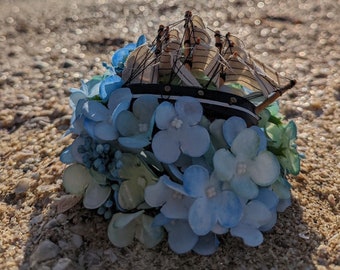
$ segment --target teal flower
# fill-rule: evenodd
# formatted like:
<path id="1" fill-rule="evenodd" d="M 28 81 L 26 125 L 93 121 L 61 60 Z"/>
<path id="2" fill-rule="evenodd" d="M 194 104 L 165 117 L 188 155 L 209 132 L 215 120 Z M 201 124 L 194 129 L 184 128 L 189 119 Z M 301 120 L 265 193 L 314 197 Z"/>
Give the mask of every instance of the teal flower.
<path id="1" fill-rule="evenodd" d="M 271 139 L 268 143 L 268 149 L 277 155 L 279 161 L 283 168 L 289 173 L 296 175 L 300 172 L 300 156 L 297 150 L 297 147 L 295 142 L 297 138 L 297 130 L 296 125 L 292 120 L 288 124 L 284 125 L 277 125 L 273 123 L 268 123 L 265 129 L 267 136 Z"/>
<path id="2" fill-rule="evenodd" d="M 256 131 L 247 127 L 241 131 L 233 141 L 230 150 L 222 149 L 217 150 L 213 158 L 213 162 L 216 175 L 220 180 L 225 181 L 236 194 L 245 199 L 254 199 L 258 194 L 258 186 L 269 186 L 277 179 L 280 173 L 280 165 L 275 155 L 268 151 L 262 151 L 258 153 L 260 139 Z"/>
<path id="3" fill-rule="evenodd" d="M 210 137 L 208 131 L 203 127 L 199 125 L 203 114 L 203 108 L 199 101 L 195 98 L 183 96 L 176 101 L 175 106 L 168 102 L 161 103 L 157 108 L 155 114 L 155 122 L 160 131 L 154 135 L 152 143 L 152 149 L 157 159 L 162 162 L 170 164 L 176 161 L 179 157 L 181 153 L 185 154 L 191 157 L 200 157 L 208 151 L 210 144 Z"/>
<path id="4" fill-rule="evenodd" d="M 140 97 L 134 102 L 132 107 L 132 111 L 125 110 L 121 112 L 118 116 L 116 120 L 116 125 L 120 135 L 118 139 L 119 143 L 123 146 L 129 148 L 141 148 L 145 147 L 150 144 L 150 142 L 154 125 L 154 112 L 159 103 L 156 97 L 149 95 L 144 96 Z"/>

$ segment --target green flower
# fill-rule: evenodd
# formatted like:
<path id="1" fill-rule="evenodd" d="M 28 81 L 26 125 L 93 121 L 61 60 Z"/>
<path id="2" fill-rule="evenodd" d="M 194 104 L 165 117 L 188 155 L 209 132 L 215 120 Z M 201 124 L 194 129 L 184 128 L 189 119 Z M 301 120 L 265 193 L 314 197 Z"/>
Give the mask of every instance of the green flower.
<path id="1" fill-rule="evenodd" d="M 296 146 L 295 141 L 297 137 L 297 129 L 295 124 L 292 120 L 286 125 L 277 125 L 272 123 L 268 123 L 265 129 L 267 135 L 270 139 L 268 142 L 268 149 L 276 155 L 281 165 L 287 172 L 291 174 L 296 175 L 300 172 L 300 156 L 297 150 Z"/>
<path id="2" fill-rule="evenodd" d="M 162 227 L 153 225 L 153 218 L 145 214 L 143 210 L 135 213 L 118 213 L 114 214 L 108 227 L 108 236 L 110 240 L 115 246 L 120 247 L 125 247 L 131 244 L 135 238 L 137 239 L 148 248 L 151 248 L 158 244 L 164 237 L 164 231 Z"/>
<path id="3" fill-rule="evenodd" d="M 131 210 L 134 209 L 142 203 L 144 202 L 144 190 L 147 186 L 151 184 L 155 184 L 158 178 L 154 175 L 142 159 L 140 159 L 138 155 L 134 154 L 127 153 L 123 153 L 121 158 L 122 166 L 118 170 L 118 177 L 123 179 L 118 192 L 118 202 L 120 207 L 127 210 Z"/>

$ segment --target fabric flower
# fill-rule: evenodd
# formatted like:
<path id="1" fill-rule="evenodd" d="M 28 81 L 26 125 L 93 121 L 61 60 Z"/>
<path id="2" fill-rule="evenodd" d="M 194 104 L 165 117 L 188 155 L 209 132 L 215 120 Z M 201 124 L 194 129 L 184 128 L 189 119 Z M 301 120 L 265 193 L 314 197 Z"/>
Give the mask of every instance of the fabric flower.
<path id="1" fill-rule="evenodd" d="M 84 103 L 82 107 L 82 113 L 85 118 L 84 123 L 84 127 L 89 135 L 93 138 L 106 141 L 113 140 L 117 139 L 119 135 L 115 123 L 116 119 L 120 112 L 129 108 L 132 96 L 131 92 L 129 88 L 121 88 L 116 90 L 111 94 L 108 102 L 107 107 L 100 102 L 93 100 L 89 100 Z"/>
<path id="2" fill-rule="evenodd" d="M 270 230 L 274 226 L 276 222 L 277 217 L 276 208 L 278 204 L 278 199 L 276 195 L 270 190 L 262 187 L 257 197 L 246 204 L 244 208 L 244 212 L 240 223 L 236 226 L 230 229 L 231 235 L 241 237 L 246 245 L 254 247 L 260 245 L 263 241 L 263 236 L 262 232 Z"/>
<path id="3" fill-rule="evenodd" d="M 157 159 L 162 162 L 170 164 L 176 161 L 179 157 L 181 153 L 185 154 L 191 157 L 199 157 L 206 153 L 209 148 L 210 142 L 209 132 L 202 126 L 198 125 L 203 115 L 203 109 L 199 101 L 193 97 L 179 97 L 174 106 L 168 102 L 161 103 L 157 108 L 155 114 L 155 122 L 160 131 L 155 134 L 152 143 L 152 149 Z"/>
<path id="4" fill-rule="evenodd" d="M 83 196 L 83 203 L 86 208 L 91 209 L 95 209 L 99 207 L 107 200 L 111 193 L 111 186 L 103 185 L 102 181 L 103 177 L 97 173 L 91 174 L 89 170 L 84 166 L 80 164 L 75 163 L 66 168 L 63 175 L 63 185 L 66 191 L 69 193 Z"/>
<path id="5" fill-rule="evenodd" d="M 233 141 L 241 131 L 247 128 L 247 125 L 245 121 L 241 118 L 236 116 L 233 116 L 229 118 L 223 123 L 222 129 L 223 135 L 225 139 L 229 146 L 231 146 Z M 267 144 L 267 139 L 263 130 L 257 126 L 252 126 L 249 128 L 255 130 L 258 135 L 259 139 L 258 148 L 258 152 L 265 150 L 266 150 Z"/>
<path id="6" fill-rule="evenodd" d="M 187 219 L 188 217 L 189 209 L 193 202 L 193 199 L 171 188 L 167 184 L 172 183 L 169 177 L 165 175 L 161 176 L 156 184 L 147 186 L 144 193 L 145 201 L 152 207 L 161 207 L 160 211 L 165 217 L 173 219 Z"/>
<path id="7" fill-rule="evenodd" d="M 153 223 L 153 219 L 151 216 L 144 214 L 144 211 L 139 211 L 134 213 L 118 213 L 114 214 L 109 224 L 107 233 L 110 240 L 115 246 L 120 247 L 124 247 L 129 245 L 133 242 L 134 238 L 138 239 L 144 245 L 149 248 L 156 246 L 164 237 L 164 230 L 159 226 L 155 226 Z"/>
<path id="8" fill-rule="evenodd" d="M 273 123 L 268 123 L 265 129 L 268 136 L 271 140 L 268 146 L 270 150 L 274 153 L 276 153 L 280 163 L 284 169 L 286 169 L 290 174 L 297 175 L 300 171 L 300 156 L 297 150 L 295 142 L 297 138 L 297 130 L 296 125 L 292 120 L 286 125 L 276 125 Z"/>
<path id="9" fill-rule="evenodd" d="M 258 186 L 269 186 L 277 179 L 280 173 L 280 165 L 276 157 L 271 152 L 267 151 L 258 152 L 258 147 L 260 139 L 256 131 L 247 127 L 241 131 L 233 141 L 231 147 L 231 151 L 224 149 L 219 149 L 215 154 L 213 158 L 213 162 L 216 175 L 223 181 L 227 181 L 236 194 L 246 199 L 253 199 L 259 194 Z"/>
<path id="10" fill-rule="evenodd" d="M 188 220 L 191 227 L 195 234 L 200 235 L 206 235 L 218 224 L 225 228 L 229 228 L 237 225 L 242 215 L 242 204 L 234 192 L 227 190 L 222 190 L 220 182 L 213 177 L 209 178 L 209 174 L 208 170 L 201 166 L 197 165 L 192 165 L 186 169 L 183 175 L 183 186 L 173 182 L 167 183 L 169 187 L 183 194 L 191 197 L 195 199 L 189 210 Z"/>
<path id="11" fill-rule="evenodd" d="M 116 73 L 119 74 L 123 71 L 125 62 L 130 53 L 137 48 L 137 47 L 146 43 L 146 39 L 145 35 L 142 35 L 138 38 L 137 43 L 131 43 L 127 45 L 123 48 L 119 49 L 113 54 L 112 59 L 112 65 L 115 69 Z"/>
<path id="12" fill-rule="evenodd" d="M 117 204 L 123 209 L 127 210 L 131 210 L 137 208 L 144 200 L 144 190 L 149 184 L 154 184 L 157 179 L 150 169 L 144 164 L 138 156 L 130 153 L 122 153 L 120 159 L 121 164 L 117 170 L 117 177 L 123 180 L 120 185 L 117 200 Z"/>
<path id="13" fill-rule="evenodd" d="M 159 103 L 157 98 L 151 95 L 146 95 L 138 98 L 133 104 L 132 108 L 132 112 L 127 110 L 121 112 L 118 116 L 116 120 L 116 125 L 119 132 L 121 136 L 117 139 L 122 146 L 129 148 L 142 148 L 150 144 L 154 123 L 154 112 Z"/>

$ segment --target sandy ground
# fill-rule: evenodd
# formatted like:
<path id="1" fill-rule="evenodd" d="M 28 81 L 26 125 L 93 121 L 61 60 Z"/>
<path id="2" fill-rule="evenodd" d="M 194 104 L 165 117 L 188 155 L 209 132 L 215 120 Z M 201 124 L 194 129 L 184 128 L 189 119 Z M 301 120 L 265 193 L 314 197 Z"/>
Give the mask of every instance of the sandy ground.
<path id="1" fill-rule="evenodd" d="M 0 269 L 225 269 L 340 269 L 339 195 L 340 177 L 340 119 L 340 90 L 339 1 L 297 0 L 279 1 L 275 0 L 255 1 L 232 0 L 226 1 L 176 1 L 172 0 L 144 1 L 75 0 L 51 1 L 33 0 L 19 1 L 0 0 L 0 221 Z M 71 138 L 61 139 L 69 123 L 71 111 L 68 105 L 69 87 L 80 87 L 80 79 L 88 79 L 103 72 L 101 61 L 109 61 L 113 51 L 128 41 L 134 41 L 143 32 L 152 40 L 159 24 L 180 19 L 187 9 L 200 14 L 210 27 L 233 33 L 243 39 L 249 51 L 265 62 L 293 76 L 298 82 L 296 87 L 281 98 L 281 107 L 288 119 L 293 119 L 297 124 L 299 132 L 298 148 L 307 157 L 302 162 L 300 175 L 289 179 L 292 185 L 293 203 L 279 218 L 273 230 L 265 234 L 265 242 L 257 248 L 244 247 L 241 240 L 226 236 L 222 238 L 219 250 L 212 256 L 204 257 L 193 254 L 175 255 L 169 249 L 165 241 L 154 249 L 146 250 L 138 242 L 127 248 L 119 249 L 112 246 L 106 236 L 107 222 L 92 212 L 82 208 L 80 204 L 65 213 L 58 214 L 55 200 L 65 194 L 61 186 L 61 177 L 64 167 L 58 157 L 63 148 L 71 142 Z"/>

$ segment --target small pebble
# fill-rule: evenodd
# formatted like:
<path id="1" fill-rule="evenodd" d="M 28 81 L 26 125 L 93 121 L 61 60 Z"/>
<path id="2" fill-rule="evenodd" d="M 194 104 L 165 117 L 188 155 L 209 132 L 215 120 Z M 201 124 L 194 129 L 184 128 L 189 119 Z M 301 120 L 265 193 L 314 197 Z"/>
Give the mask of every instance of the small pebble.
<path id="1" fill-rule="evenodd" d="M 333 194 L 329 194 L 328 197 L 328 202 L 329 202 L 331 206 L 335 206 L 336 204 L 336 200 L 334 195 Z"/>
<path id="2" fill-rule="evenodd" d="M 76 269 L 76 267 L 74 263 L 73 263 L 71 259 L 67 258 L 60 258 L 53 267 L 52 270 L 72 270 Z"/>
<path id="3" fill-rule="evenodd" d="M 30 183 L 29 179 L 24 179 L 20 180 L 20 181 L 15 188 L 15 194 L 19 194 L 24 193 L 29 189 Z"/>
<path id="4" fill-rule="evenodd" d="M 41 242 L 37 248 L 33 253 L 30 258 L 30 260 L 33 265 L 40 262 L 51 259 L 55 257 L 59 254 L 60 250 L 60 248 L 55 244 L 49 240 L 43 240 L 45 241 Z"/>
<path id="5" fill-rule="evenodd" d="M 73 234 L 71 240 L 72 243 L 76 248 L 80 248 L 82 246 L 83 242 L 83 240 L 81 236 L 77 234 Z"/>

